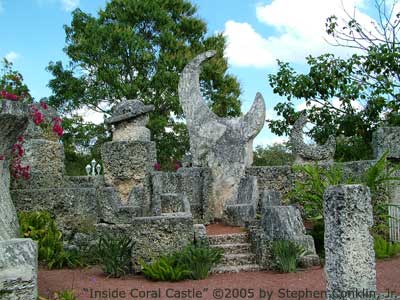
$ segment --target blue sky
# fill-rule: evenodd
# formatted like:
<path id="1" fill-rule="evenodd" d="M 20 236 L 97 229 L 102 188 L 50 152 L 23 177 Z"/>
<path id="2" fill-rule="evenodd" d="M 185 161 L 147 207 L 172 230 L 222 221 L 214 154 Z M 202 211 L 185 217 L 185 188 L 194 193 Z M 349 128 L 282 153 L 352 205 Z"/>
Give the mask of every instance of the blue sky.
<path id="1" fill-rule="evenodd" d="M 273 108 L 280 98 L 272 93 L 272 89 L 268 86 L 267 75 L 276 72 L 276 58 L 292 63 L 297 70 L 306 71 L 304 58 L 310 54 L 316 55 L 328 52 L 343 56 L 350 55 L 349 49 L 330 47 L 324 39 L 324 19 L 333 14 L 344 15 L 340 0 L 192 0 L 198 7 L 198 16 L 207 22 L 209 33 L 222 32 L 226 35 L 229 45 L 225 54 L 230 65 L 229 72 L 237 76 L 242 86 L 243 93 L 241 98 L 244 112 L 250 107 L 257 91 L 262 93 L 266 102 L 268 118 L 275 118 Z M 49 62 L 61 60 L 66 62 L 67 58 L 62 50 L 65 44 L 64 24 L 70 24 L 72 10 L 78 7 L 84 11 L 96 15 L 99 8 L 105 7 L 106 0 L 0 0 L 0 57 L 5 57 L 14 62 L 15 68 L 21 72 L 34 97 L 38 100 L 51 94 L 47 86 L 50 75 L 45 69 Z M 346 9 L 352 13 L 355 12 L 361 21 L 368 25 L 372 20 L 368 14 L 373 14 L 369 0 L 345 0 Z M 266 126 L 254 143 L 264 145 L 282 141 L 282 138 L 272 135 Z M 86 112 L 89 120 L 98 117 Z"/>

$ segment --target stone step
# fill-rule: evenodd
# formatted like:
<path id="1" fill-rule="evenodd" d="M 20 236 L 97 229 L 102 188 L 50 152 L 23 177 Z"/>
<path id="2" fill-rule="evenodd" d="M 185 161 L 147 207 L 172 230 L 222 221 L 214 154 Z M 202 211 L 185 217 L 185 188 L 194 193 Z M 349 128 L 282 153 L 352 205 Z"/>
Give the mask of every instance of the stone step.
<path id="1" fill-rule="evenodd" d="M 247 264 L 249 265 L 230 266 L 219 266 L 215 267 L 212 271 L 212 273 L 230 273 L 245 272 L 249 272 L 260 271 L 261 269 L 261 267 L 259 265 L 255 264 Z"/>
<path id="2" fill-rule="evenodd" d="M 218 235 L 210 235 L 208 236 L 210 244 L 211 245 L 231 244 L 235 244 L 246 243 L 248 242 L 248 236 L 247 232 L 243 232 L 245 233 L 224 234 Z"/>
<path id="3" fill-rule="evenodd" d="M 255 255 L 251 253 L 242 253 L 238 254 L 226 254 L 224 255 L 220 264 L 222 266 L 236 266 L 254 264 L 255 260 Z"/>
<path id="4" fill-rule="evenodd" d="M 251 244 L 249 243 L 235 243 L 231 244 L 221 244 L 213 245 L 210 247 L 215 248 L 219 248 L 223 250 L 225 254 L 238 254 L 251 252 Z"/>

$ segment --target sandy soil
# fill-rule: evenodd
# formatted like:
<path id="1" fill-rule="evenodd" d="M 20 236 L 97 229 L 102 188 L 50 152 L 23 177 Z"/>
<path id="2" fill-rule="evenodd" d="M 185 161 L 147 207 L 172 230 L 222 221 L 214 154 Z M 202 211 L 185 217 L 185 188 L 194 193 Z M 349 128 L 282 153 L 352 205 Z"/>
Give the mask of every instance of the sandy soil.
<path id="1" fill-rule="evenodd" d="M 316 268 L 289 274 L 281 274 L 273 272 L 250 272 L 246 273 L 214 274 L 205 280 L 197 281 L 186 281 L 174 283 L 166 282 L 151 282 L 140 276 L 130 276 L 119 279 L 106 278 L 98 267 L 74 270 L 48 270 L 40 269 L 39 274 L 39 289 L 42 296 L 51 295 L 55 291 L 74 288 L 79 300 L 96 299 L 201 299 L 207 300 L 216 299 L 319 299 L 319 295 L 312 297 L 301 297 L 300 291 L 323 291 L 325 287 L 325 276 L 322 268 Z M 379 292 L 390 290 L 400 296 L 400 257 L 390 260 L 377 262 L 377 280 Z M 286 294 L 298 291 L 298 294 Z"/>

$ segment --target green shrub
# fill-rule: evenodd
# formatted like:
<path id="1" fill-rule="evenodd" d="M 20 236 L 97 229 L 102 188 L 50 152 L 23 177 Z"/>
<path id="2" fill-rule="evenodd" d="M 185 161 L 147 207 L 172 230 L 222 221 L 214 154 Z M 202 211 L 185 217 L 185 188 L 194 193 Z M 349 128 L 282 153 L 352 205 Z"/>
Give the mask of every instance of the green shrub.
<path id="1" fill-rule="evenodd" d="M 398 254 L 400 254 L 400 244 L 398 243 L 394 243 L 386 241 L 384 238 L 378 235 L 374 235 L 374 246 L 375 254 L 376 258 L 381 259 L 392 257 Z"/>
<path id="2" fill-rule="evenodd" d="M 272 245 L 272 253 L 275 260 L 277 264 L 278 269 L 283 272 L 287 273 L 292 272 L 296 272 L 297 268 L 300 258 L 307 254 L 307 251 L 300 245 L 292 241 L 282 240 L 274 241 Z"/>
<path id="3" fill-rule="evenodd" d="M 156 281 L 171 281 L 171 282 L 184 280 L 190 277 L 191 271 L 187 269 L 186 265 L 180 264 L 178 255 L 170 255 L 168 256 L 163 256 L 159 258 L 150 264 L 147 264 L 143 261 L 140 262 L 142 267 L 142 271 L 146 278 Z"/>
<path id="4" fill-rule="evenodd" d="M 35 212 L 19 212 L 19 219 L 21 235 L 26 238 L 30 238 L 33 240 L 38 242 L 38 259 L 46 264 L 49 269 L 66 267 L 73 267 L 82 266 L 82 265 L 78 251 L 68 251 L 64 250 L 61 231 L 58 228 L 55 222 L 49 213 L 44 211 L 39 211 Z"/>
<path id="5" fill-rule="evenodd" d="M 387 186 L 400 180 L 395 174 L 399 170 L 400 165 L 394 166 L 387 160 L 388 152 L 385 152 L 381 157 L 358 178 L 346 178 L 340 165 L 334 165 L 329 168 L 324 168 L 317 165 L 303 165 L 294 167 L 295 171 L 301 173 L 301 179 L 296 181 L 293 189 L 287 195 L 291 203 L 297 203 L 303 206 L 305 214 L 305 218 L 314 222 L 323 221 L 323 194 L 326 188 L 332 185 L 353 183 L 364 184 L 370 188 L 372 205 L 373 209 L 374 223 L 372 230 L 373 234 L 378 234 L 384 237 L 388 237 L 388 222 L 389 218 L 388 214 L 389 198 Z M 320 233 L 314 232 L 313 236 L 317 235 L 321 236 Z"/>
<path id="6" fill-rule="evenodd" d="M 110 277 L 120 277 L 126 274 L 130 271 L 131 266 L 131 262 L 133 243 L 131 239 L 125 236 L 120 235 L 114 236 L 109 235 L 105 234 L 99 240 L 96 252 L 97 259 L 102 266 L 102 271 Z"/>
<path id="7" fill-rule="evenodd" d="M 180 262 L 188 268 L 191 272 L 190 278 L 196 280 L 203 279 L 207 278 L 208 275 L 214 265 L 218 264 L 221 260 L 223 256 L 223 250 L 218 248 L 212 248 L 205 245 L 195 245 L 193 244 L 186 247 L 179 256 Z"/>
<path id="8" fill-rule="evenodd" d="M 157 281 L 178 281 L 186 279 L 192 279 L 197 280 L 206 278 L 214 265 L 219 263 L 223 255 L 223 250 L 209 247 L 209 246 L 201 244 L 192 244 L 187 246 L 182 250 L 169 255 L 162 256 L 149 264 L 148 264 L 141 260 L 142 271 L 147 278 Z"/>
<path id="9" fill-rule="evenodd" d="M 303 173 L 304 179 L 296 181 L 294 188 L 287 194 L 292 203 L 296 203 L 301 204 L 304 209 L 306 218 L 312 220 L 323 220 L 323 193 L 328 186 L 335 185 L 343 182 L 343 171 L 341 167 L 337 165 L 335 165 L 330 168 L 326 169 L 315 164 L 313 165 L 297 165 L 293 167 L 295 172 L 299 173 Z"/>

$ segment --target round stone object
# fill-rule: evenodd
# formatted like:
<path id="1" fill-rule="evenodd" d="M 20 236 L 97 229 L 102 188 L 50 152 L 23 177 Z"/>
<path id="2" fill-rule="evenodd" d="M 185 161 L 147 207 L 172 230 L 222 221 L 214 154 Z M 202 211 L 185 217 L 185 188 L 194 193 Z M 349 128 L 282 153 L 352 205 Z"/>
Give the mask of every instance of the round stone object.
<path id="1" fill-rule="evenodd" d="M 115 109 L 113 114 L 110 118 L 106 120 L 106 123 L 111 124 L 115 124 L 117 123 L 129 121 L 154 110 L 154 105 L 144 105 L 141 101 L 137 100 L 127 100 L 118 104 Z"/>

